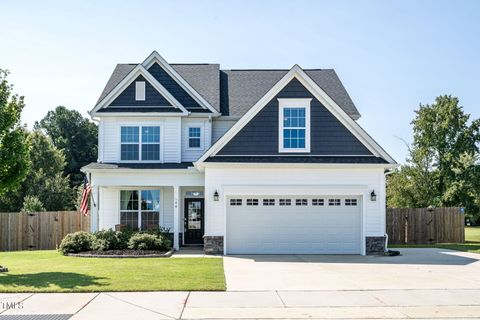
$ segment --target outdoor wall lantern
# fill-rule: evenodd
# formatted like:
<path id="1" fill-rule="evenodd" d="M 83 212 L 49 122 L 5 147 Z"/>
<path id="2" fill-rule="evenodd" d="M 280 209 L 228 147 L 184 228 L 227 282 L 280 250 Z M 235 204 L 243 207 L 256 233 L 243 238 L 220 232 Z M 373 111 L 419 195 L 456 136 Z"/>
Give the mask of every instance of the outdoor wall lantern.
<path id="1" fill-rule="evenodd" d="M 219 194 L 217 190 L 215 190 L 213 197 L 214 201 L 219 201 Z"/>
<path id="2" fill-rule="evenodd" d="M 376 201 L 376 195 L 374 190 L 372 190 L 371 195 L 370 193 L 371 201 Z"/>

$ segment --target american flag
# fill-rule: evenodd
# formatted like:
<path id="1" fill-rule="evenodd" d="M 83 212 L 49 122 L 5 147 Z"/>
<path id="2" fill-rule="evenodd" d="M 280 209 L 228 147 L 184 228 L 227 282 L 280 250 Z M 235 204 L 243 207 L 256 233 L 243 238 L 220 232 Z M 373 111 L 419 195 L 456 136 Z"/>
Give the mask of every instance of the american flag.
<path id="1" fill-rule="evenodd" d="M 88 216 L 89 208 L 88 209 L 89 201 L 89 196 L 91 191 L 91 187 L 88 180 L 86 176 L 85 175 L 83 183 L 83 187 L 82 198 L 80 208 L 81 213 L 82 213 L 86 216 Z"/>

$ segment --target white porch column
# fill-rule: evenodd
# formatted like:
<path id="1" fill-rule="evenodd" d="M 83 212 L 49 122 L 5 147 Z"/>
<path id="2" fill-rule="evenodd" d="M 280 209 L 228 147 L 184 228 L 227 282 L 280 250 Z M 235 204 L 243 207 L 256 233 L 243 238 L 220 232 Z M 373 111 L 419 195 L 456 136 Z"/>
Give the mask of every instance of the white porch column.
<path id="1" fill-rule="evenodd" d="M 90 231 L 94 232 L 98 231 L 99 207 L 99 196 L 100 188 L 97 186 L 93 186 L 91 191 L 90 212 Z"/>
<path id="2" fill-rule="evenodd" d="M 173 245 L 175 250 L 179 250 L 179 228 L 180 206 L 179 201 L 180 203 L 180 190 L 179 186 L 174 186 L 174 219 L 173 230 L 174 238 Z"/>

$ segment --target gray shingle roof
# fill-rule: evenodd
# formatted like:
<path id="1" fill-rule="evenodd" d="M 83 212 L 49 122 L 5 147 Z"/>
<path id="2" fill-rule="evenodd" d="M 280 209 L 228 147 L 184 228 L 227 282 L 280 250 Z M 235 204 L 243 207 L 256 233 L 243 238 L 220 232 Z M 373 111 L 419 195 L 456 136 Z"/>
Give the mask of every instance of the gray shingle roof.
<path id="1" fill-rule="evenodd" d="M 222 115 L 237 116 L 242 116 L 271 89 L 289 70 L 220 70 L 218 64 L 172 64 L 171 66 L 206 100 L 216 109 L 221 111 Z M 359 113 L 336 73 L 333 69 L 308 69 L 304 71 L 349 115 L 355 120 L 361 117 Z M 137 64 L 118 64 L 107 83 L 97 103 L 103 99 Z"/>
<path id="2" fill-rule="evenodd" d="M 222 70 L 221 79 L 222 90 L 221 109 L 222 114 L 233 116 L 241 116 L 244 114 L 274 86 L 289 70 Z M 354 119 L 358 119 L 360 115 L 337 75 L 333 69 L 326 69 L 324 70 L 305 70 L 306 73 L 348 114 Z"/>
<path id="3" fill-rule="evenodd" d="M 272 157 L 264 156 L 215 156 L 207 158 L 206 162 L 217 162 L 240 163 L 327 163 L 332 164 L 337 163 L 352 164 L 356 164 L 360 163 L 365 164 L 379 164 L 387 163 L 387 161 L 379 157 L 373 156 L 305 156 L 270 156 Z"/>

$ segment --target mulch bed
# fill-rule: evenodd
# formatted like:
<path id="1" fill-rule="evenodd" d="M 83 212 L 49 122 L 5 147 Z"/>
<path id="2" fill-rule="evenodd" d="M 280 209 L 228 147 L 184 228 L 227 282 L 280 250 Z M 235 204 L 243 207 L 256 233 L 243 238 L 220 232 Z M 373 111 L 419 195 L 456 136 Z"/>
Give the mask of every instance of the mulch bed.
<path id="1" fill-rule="evenodd" d="M 106 258 L 131 258 L 164 257 L 169 257 L 173 254 L 174 250 L 172 249 L 168 251 L 144 250 L 133 250 L 128 249 L 124 250 L 119 250 L 97 251 L 89 251 L 78 253 L 71 253 L 67 254 L 68 256 L 79 257 L 85 257 Z"/>

